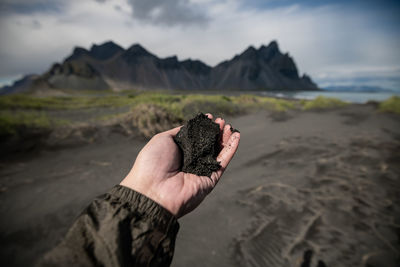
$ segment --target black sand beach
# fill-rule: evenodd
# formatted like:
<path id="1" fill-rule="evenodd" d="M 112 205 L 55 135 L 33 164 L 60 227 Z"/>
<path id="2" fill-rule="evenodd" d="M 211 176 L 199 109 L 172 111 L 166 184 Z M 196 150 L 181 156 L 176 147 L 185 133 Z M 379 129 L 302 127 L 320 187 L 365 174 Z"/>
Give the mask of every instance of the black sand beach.
<path id="1" fill-rule="evenodd" d="M 400 116 L 380 113 L 371 105 L 350 105 L 329 111 L 290 112 L 282 116 L 277 116 L 265 111 L 233 118 L 224 118 L 241 131 L 241 143 L 238 151 L 217 187 L 194 212 L 180 219 L 180 227 L 172 266 L 300 266 L 303 253 L 310 249 L 314 252 L 313 267 L 319 259 L 329 266 L 399 266 L 400 230 Z M 106 141 L 78 147 L 44 151 L 1 162 L 0 177 L 0 234 L 1 244 L 0 261 L 2 266 L 30 266 L 46 251 L 58 242 L 78 214 L 96 195 L 101 194 L 122 180 L 128 172 L 137 154 L 146 142 L 113 134 Z"/>

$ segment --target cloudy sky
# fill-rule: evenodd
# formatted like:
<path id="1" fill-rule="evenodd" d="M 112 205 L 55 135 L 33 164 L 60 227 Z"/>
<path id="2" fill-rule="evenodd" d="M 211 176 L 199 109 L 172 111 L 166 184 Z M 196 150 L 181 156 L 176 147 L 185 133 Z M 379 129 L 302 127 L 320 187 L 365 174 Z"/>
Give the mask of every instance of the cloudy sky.
<path id="1" fill-rule="evenodd" d="M 0 83 L 4 83 L 30 73 L 42 73 L 54 62 L 60 61 L 71 53 L 74 46 L 89 48 L 93 43 L 97 44 L 111 40 L 126 48 L 135 43 L 139 43 L 158 56 L 164 57 L 176 54 L 179 59 L 193 58 L 201 60 L 210 65 L 214 65 L 241 52 L 250 45 L 258 46 L 277 40 L 282 51 L 293 56 L 301 73 L 308 73 L 320 86 L 337 85 L 376 85 L 400 90 L 400 0 L 305 0 L 301 1 L 287 0 L 90 0 L 0 0 Z"/>

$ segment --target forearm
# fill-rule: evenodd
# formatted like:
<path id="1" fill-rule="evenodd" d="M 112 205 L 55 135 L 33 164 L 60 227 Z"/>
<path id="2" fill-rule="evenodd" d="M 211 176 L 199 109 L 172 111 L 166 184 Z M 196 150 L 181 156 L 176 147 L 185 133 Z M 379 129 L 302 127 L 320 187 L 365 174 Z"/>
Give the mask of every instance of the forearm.
<path id="1" fill-rule="evenodd" d="M 171 262 L 173 254 L 175 241 L 179 226 L 175 217 L 155 202 L 144 196 L 128 188 L 121 186 L 115 186 L 110 192 L 95 199 L 78 218 L 70 229 L 62 242 L 55 248 L 46 254 L 39 264 L 41 266 L 147 266 L 168 266 Z"/>

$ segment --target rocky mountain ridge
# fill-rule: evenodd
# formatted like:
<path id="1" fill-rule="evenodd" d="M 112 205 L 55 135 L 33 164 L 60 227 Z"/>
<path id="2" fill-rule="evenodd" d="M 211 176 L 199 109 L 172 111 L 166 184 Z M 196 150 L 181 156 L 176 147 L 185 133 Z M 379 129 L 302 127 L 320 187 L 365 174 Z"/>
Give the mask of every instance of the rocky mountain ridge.
<path id="1" fill-rule="evenodd" d="M 229 60 L 220 63 L 214 67 L 209 66 L 201 61 L 188 59 L 180 62 L 176 56 L 160 58 L 148 51 L 139 44 L 135 44 L 126 49 L 110 41 L 99 45 L 94 45 L 88 50 L 77 46 L 70 55 L 61 63 L 55 63 L 48 71 L 41 75 L 30 75 L 1 90 L 8 93 L 29 91 L 39 89 L 107 90 L 112 90 L 116 91 L 130 89 L 157 90 L 161 89 L 178 90 L 318 90 L 317 85 L 305 74 L 300 78 L 295 62 L 287 53 L 281 54 L 277 41 L 273 41 L 267 46 L 262 45 L 258 50 L 251 46 L 243 52 Z"/>

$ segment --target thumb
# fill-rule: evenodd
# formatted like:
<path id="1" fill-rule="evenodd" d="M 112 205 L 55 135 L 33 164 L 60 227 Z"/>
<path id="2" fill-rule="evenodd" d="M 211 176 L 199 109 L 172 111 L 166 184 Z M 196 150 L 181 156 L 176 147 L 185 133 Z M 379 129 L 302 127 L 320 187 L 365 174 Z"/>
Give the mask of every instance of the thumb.
<path id="1" fill-rule="evenodd" d="M 167 131 L 163 132 L 163 134 L 169 135 L 173 137 L 176 136 L 176 135 L 180 130 L 182 127 L 183 126 L 179 126 L 177 127 Z"/>

